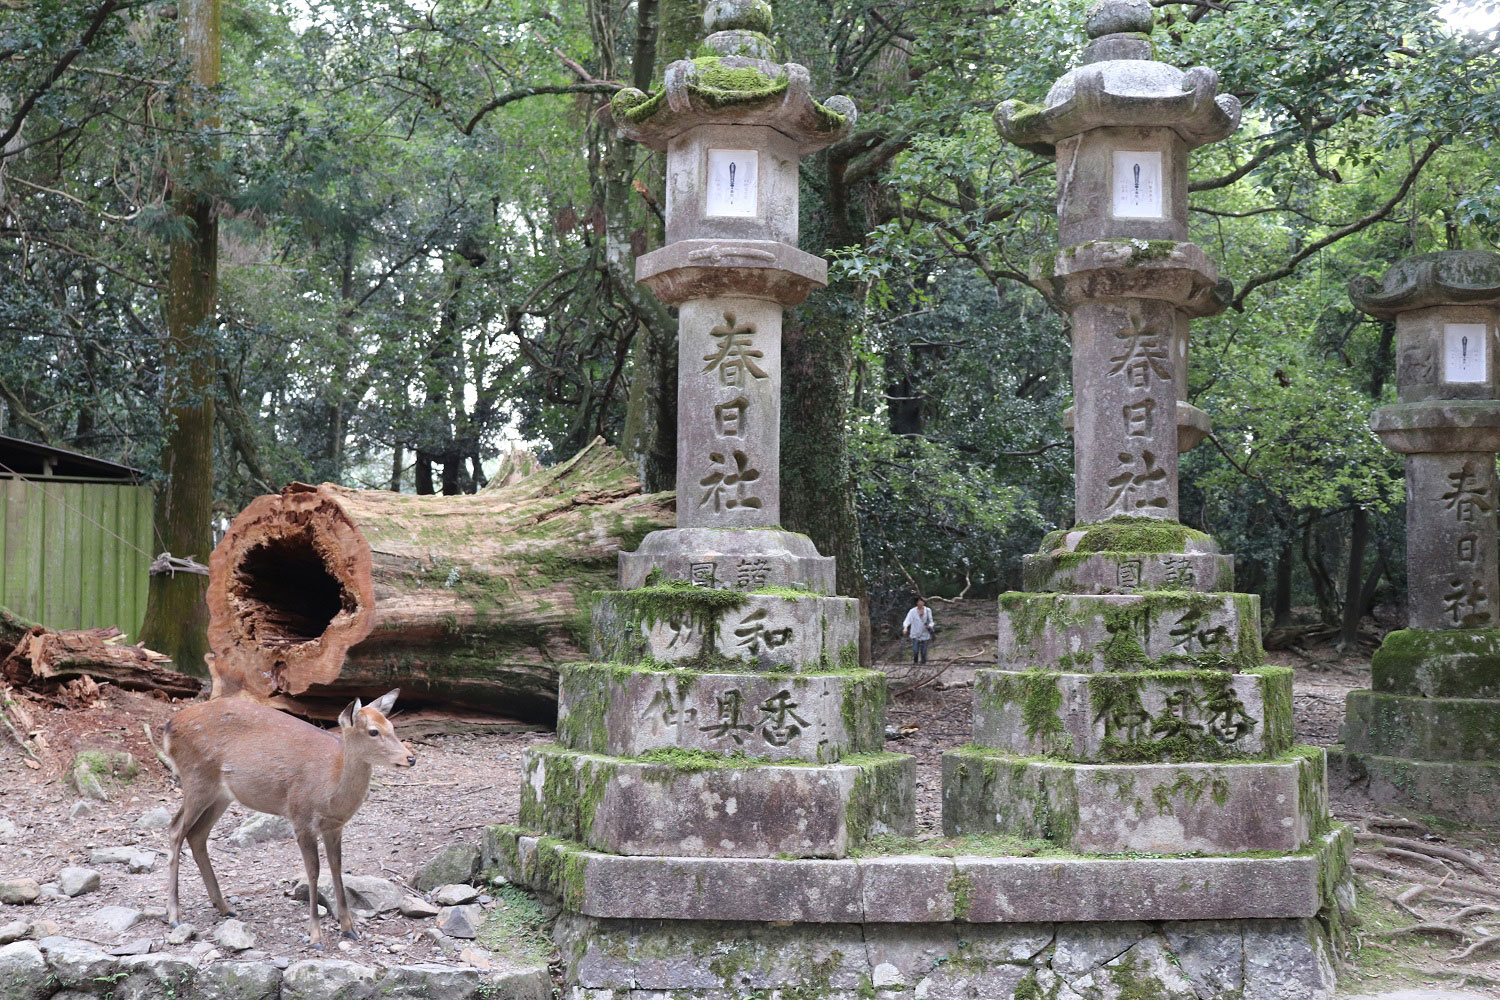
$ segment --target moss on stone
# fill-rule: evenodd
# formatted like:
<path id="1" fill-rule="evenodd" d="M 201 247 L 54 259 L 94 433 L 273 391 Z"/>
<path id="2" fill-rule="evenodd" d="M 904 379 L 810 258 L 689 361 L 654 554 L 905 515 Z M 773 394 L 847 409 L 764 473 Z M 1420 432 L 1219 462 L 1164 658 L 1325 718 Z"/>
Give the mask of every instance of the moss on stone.
<path id="1" fill-rule="evenodd" d="M 1143 517 L 1119 516 L 1104 521 L 1051 532 L 1045 536 L 1039 550 L 1040 554 L 1050 554 L 1062 548 L 1068 536 L 1076 532 L 1084 532 L 1072 549 L 1076 553 L 1110 552 L 1133 553 L 1163 553 L 1184 552 L 1188 541 L 1198 542 L 1205 550 L 1210 548 L 1212 540 L 1208 534 L 1175 521 Z"/>
<path id="2" fill-rule="evenodd" d="M 1500 629 L 1468 629 L 1438 630 L 1406 629 L 1390 632 L 1372 658 L 1372 689 L 1381 693 L 1416 695 L 1431 697 L 1500 698 Z"/>
<path id="3" fill-rule="evenodd" d="M 1009 130 L 1017 134 L 1029 132 L 1039 127 L 1044 121 L 1046 110 L 1044 106 L 1017 100 L 1013 102 L 1008 120 Z"/>
<path id="4" fill-rule="evenodd" d="M 946 887 L 952 898 L 953 906 L 953 919 L 957 922 L 966 922 L 972 909 L 974 886 L 972 876 L 964 872 L 955 870 L 954 874 L 949 879 Z"/>
<path id="5" fill-rule="evenodd" d="M 1125 266 L 1136 266 L 1140 264 L 1170 258 L 1180 245 L 1174 240 L 1154 240 L 1132 239 L 1128 241 L 1131 251 Z"/>
<path id="6" fill-rule="evenodd" d="M 872 836 L 895 831 L 912 815 L 914 788 L 909 780 L 908 757 L 900 754 L 883 752 L 844 755 L 840 764 L 858 768 L 846 810 L 847 843 L 850 848 L 862 843 Z"/>

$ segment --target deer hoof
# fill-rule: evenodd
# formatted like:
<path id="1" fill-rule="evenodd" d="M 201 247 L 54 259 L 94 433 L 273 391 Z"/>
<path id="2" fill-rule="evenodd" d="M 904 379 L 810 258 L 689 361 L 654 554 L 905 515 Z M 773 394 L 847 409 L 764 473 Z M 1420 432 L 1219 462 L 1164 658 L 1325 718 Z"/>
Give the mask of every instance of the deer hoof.
<path id="1" fill-rule="evenodd" d="M 342 936 L 346 939 L 356 940 L 360 937 L 359 933 L 353 929 L 343 930 Z"/>

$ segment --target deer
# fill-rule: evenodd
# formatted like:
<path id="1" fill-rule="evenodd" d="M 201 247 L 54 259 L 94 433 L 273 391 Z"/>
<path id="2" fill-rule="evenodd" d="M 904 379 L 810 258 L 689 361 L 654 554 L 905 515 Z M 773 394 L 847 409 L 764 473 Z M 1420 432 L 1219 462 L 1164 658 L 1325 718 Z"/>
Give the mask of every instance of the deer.
<path id="1" fill-rule="evenodd" d="M 417 761 L 410 747 L 398 740 L 388 717 L 400 690 L 395 688 L 365 707 L 357 698 L 339 714 L 337 735 L 270 707 L 232 696 L 193 705 L 178 712 L 164 730 L 162 749 L 180 783 L 184 801 L 169 826 L 170 852 L 167 916 L 172 926 L 179 925 L 178 875 L 182 843 L 186 839 L 215 909 L 226 918 L 236 915 L 223 898 L 206 849 L 210 832 L 233 799 L 249 809 L 288 818 L 303 859 L 309 888 L 309 941 L 314 950 L 324 950 L 318 916 L 319 836 L 323 841 L 333 885 L 336 916 L 345 938 L 358 938 L 344 893 L 341 849 L 343 828 L 360 807 L 368 791 L 373 766 L 410 767 Z"/>

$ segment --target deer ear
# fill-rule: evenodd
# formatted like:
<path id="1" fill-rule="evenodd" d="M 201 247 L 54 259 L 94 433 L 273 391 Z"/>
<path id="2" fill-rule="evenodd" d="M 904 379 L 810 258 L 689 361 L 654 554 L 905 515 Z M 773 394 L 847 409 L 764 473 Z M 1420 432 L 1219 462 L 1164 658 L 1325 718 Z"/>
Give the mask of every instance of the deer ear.
<path id="1" fill-rule="evenodd" d="M 362 709 L 362 704 L 360 700 L 356 698 L 352 703 L 343 710 L 338 719 L 340 727 L 345 729 L 350 728 L 354 725 L 354 717 Z"/>
<path id="2" fill-rule="evenodd" d="M 390 691 L 371 704 L 372 707 L 383 715 L 389 715 L 393 707 L 400 692 L 399 688 Z"/>

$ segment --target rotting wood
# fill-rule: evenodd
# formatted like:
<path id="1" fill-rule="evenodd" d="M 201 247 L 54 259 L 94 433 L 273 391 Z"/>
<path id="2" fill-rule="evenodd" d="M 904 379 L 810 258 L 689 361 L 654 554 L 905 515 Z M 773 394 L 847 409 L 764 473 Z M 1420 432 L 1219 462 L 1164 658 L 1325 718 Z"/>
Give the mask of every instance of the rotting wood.
<path id="1" fill-rule="evenodd" d="M 30 688 L 86 677 L 133 691 L 157 692 L 172 698 L 193 698 L 202 693 L 202 680 L 163 667 L 170 658 L 142 646 L 123 643 L 123 634 L 117 627 L 57 631 L 25 622 L 0 607 L 0 680 L 17 688 Z"/>
<path id="2" fill-rule="evenodd" d="M 540 470 L 513 456 L 499 485 L 465 496 L 425 496 L 293 483 L 278 494 L 257 498 L 236 518 L 210 559 L 209 630 L 214 695 L 241 694 L 303 715 L 332 717 L 352 697 L 368 698 L 399 685 L 404 705 L 441 707 L 532 720 L 549 720 L 555 713 L 558 664 L 585 659 L 593 593 L 616 586 L 618 550 L 633 548 L 645 533 L 673 523 L 672 494 L 643 494 L 629 463 L 598 438 L 572 460 Z"/>

